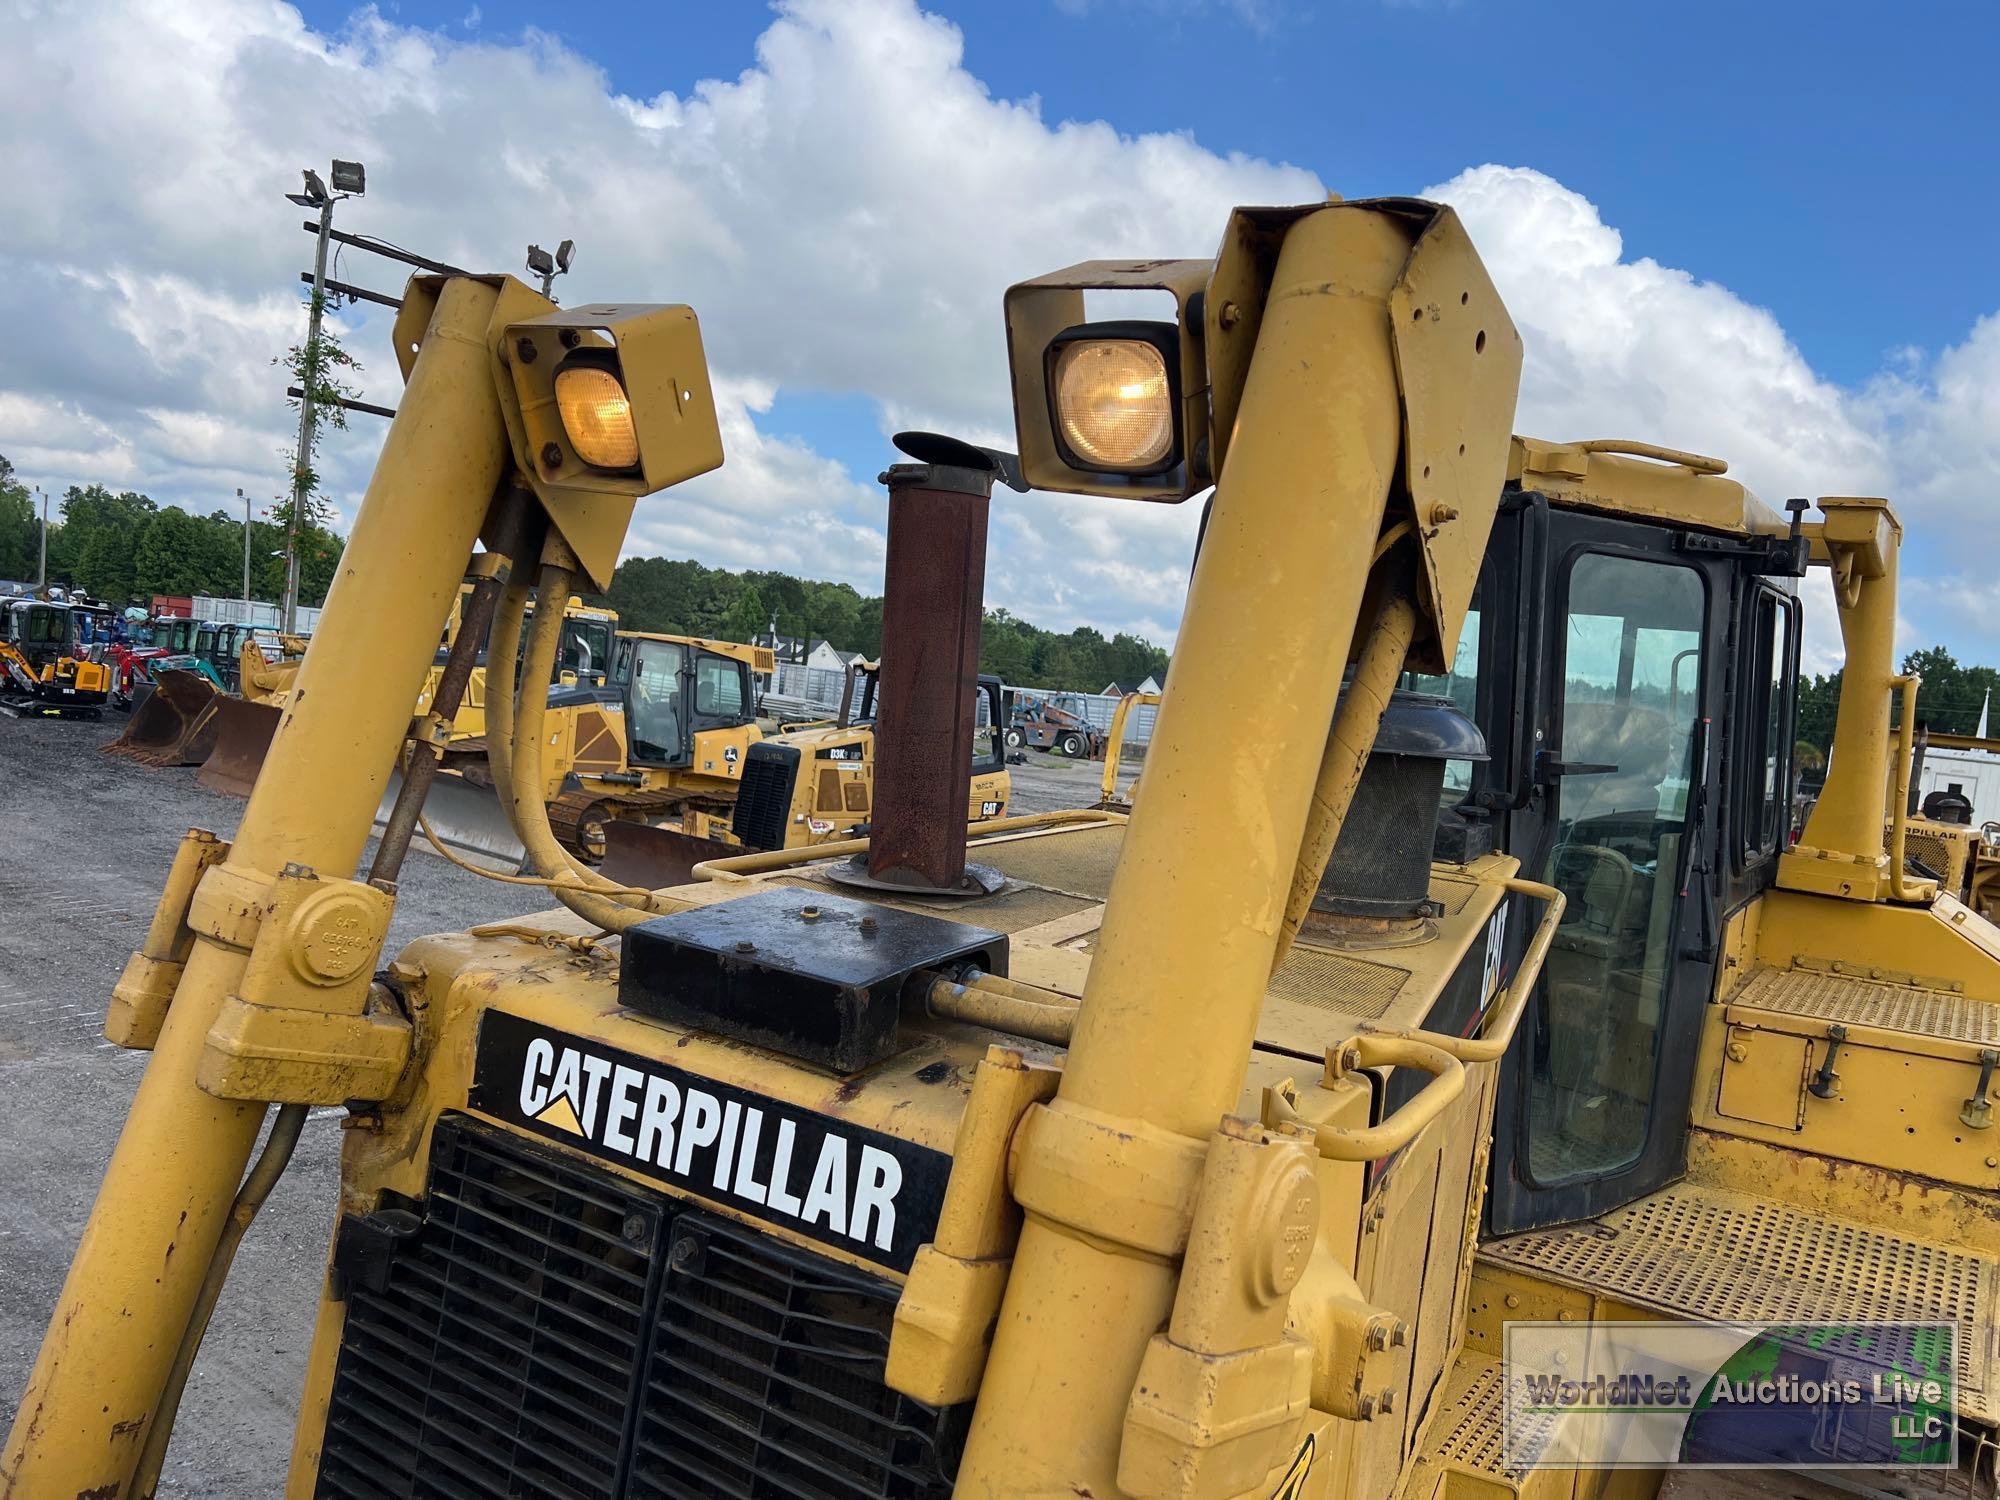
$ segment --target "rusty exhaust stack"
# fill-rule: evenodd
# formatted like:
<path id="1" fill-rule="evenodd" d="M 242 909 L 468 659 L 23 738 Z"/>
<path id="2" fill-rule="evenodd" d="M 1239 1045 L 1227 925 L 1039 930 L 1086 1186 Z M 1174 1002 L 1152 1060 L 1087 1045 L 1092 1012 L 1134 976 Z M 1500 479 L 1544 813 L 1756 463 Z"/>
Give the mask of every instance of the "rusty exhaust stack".
<path id="1" fill-rule="evenodd" d="M 881 476 L 889 491 L 879 706 L 874 765 L 875 793 L 869 851 L 835 868 L 845 883 L 875 888 L 973 896 L 999 889 L 999 873 L 966 862 L 968 794 L 976 721 L 975 699 L 981 639 L 986 540 L 991 491 L 997 479 L 1025 492 L 1015 457 L 930 433 L 900 433 L 893 441 L 916 462 L 895 464 Z"/>

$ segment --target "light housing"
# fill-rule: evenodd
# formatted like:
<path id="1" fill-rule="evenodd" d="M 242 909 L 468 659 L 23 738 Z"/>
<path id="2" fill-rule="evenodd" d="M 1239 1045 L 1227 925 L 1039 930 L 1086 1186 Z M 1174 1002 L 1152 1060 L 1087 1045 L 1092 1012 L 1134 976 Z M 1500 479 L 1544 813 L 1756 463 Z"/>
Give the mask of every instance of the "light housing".
<path id="1" fill-rule="evenodd" d="M 555 274 L 556 262 L 549 252 L 532 243 L 527 250 L 527 268 L 534 274 L 546 276 Z"/>
<path id="2" fill-rule="evenodd" d="M 1014 285 L 1003 300 L 1020 471 L 1030 485 L 1044 490 L 1175 504 L 1208 487 L 1213 478 L 1203 306 L 1212 261 L 1156 260 L 1086 262 Z M 1071 405 L 1083 396 L 1083 381 L 1095 361 L 1062 352 L 1074 343 L 1098 339 L 1144 342 L 1166 371 L 1172 438 L 1164 455 L 1157 450 L 1158 422 L 1108 425 L 1095 443 L 1083 427 L 1063 432 L 1056 391 L 1058 370 L 1072 380 Z M 1174 305 L 1170 320 L 1091 322 L 1084 303 L 1099 293 L 1112 293 L 1130 307 L 1129 293 L 1149 293 L 1155 307 L 1166 293 Z M 1156 391 L 1130 393 L 1157 419 Z M 1106 446 L 1118 425 L 1127 431 L 1122 446 Z M 1133 368 L 1151 370 L 1150 356 L 1127 350 L 1141 362 Z M 1108 372 L 1109 354 L 1097 369 Z"/>
<path id="3" fill-rule="evenodd" d="M 640 451 L 630 398 L 625 389 L 616 356 L 608 350 L 581 348 L 571 353 L 557 369 L 552 382 L 559 418 L 575 455 L 590 468 L 616 473 L 632 473 L 640 465 Z"/>
<path id="4" fill-rule="evenodd" d="M 1062 457 L 1072 468 L 1097 473 L 1155 475 L 1173 469 L 1180 461 L 1179 330 L 1173 323 L 1119 321 L 1079 324 L 1064 330 L 1051 340 L 1046 353 L 1045 379 L 1053 435 Z"/>
<path id="5" fill-rule="evenodd" d="M 569 271 L 573 258 L 575 246 L 574 241 L 569 238 L 561 241 L 555 255 L 555 261 L 559 270 L 565 274 Z"/>
<path id="6" fill-rule="evenodd" d="M 331 163 L 331 178 L 333 189 L 337 192 L 354 195 L 365 195 L 365 168 L 361 162 L 335 159 Z"/>

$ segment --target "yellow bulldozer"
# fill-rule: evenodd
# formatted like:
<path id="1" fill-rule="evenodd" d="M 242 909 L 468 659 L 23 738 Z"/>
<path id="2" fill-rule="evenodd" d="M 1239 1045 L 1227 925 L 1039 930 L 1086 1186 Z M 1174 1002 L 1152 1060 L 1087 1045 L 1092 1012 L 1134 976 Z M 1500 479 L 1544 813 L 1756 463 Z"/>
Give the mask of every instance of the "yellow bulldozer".
<path id="1" fill-rule="evenodd" d="M 407 384 L 294 697 L 232 843 L 191 833 L 110 1004 L 107 1037 L 153 1051 L 0 1458 L 6 1500 L 153 1494 L 182 1392 L 234 1253 L 314 1107 L 346 1110 L 337 1215 L 284 1490 L 289 1496 L 1047 1497 L 1330 1500 L 1981 1493 L 1999 1418 L 2000 1156 L 1992 1114 L 2000 1029 L 2000 932 L 1905 865 L 1905 770 L 1889 750 L 1900 523 L 1886 499 L 1833 497 L 1777 515 L 1710 458 L 1626 439 L 1550 442 L 1511 434 L 1523 346 L 1463 227 L 1447 206 L 1389 199 L 1235 211 L 1211 260 L 1094 261 L 1014 286 L 1004 303 L 1020 461 L 949 439 L 905 433 L 889 486 L 881 724 L 869 838 L 732 856 L 670 890 L 620 885 L 561 848 L 546 817 L 542 745 L 559 616 L 537 612 L 521 672 L 488 679 L 488 766 L 555 911 L 383 951 L 399 867 L 474 653 L 454 649 L 425 718 L 409 716 L 468 557 L 486 545 L 472 606 L 510 660 L 529 601 L 605 585 L 635 505 L 723 460 L 696 319 L 685 306 L 555 307 L 511 277 L 416 277 L 394 331 Z M 1101 808 L 965 824 L 987 519 L 998 481 L 1145 503 L 1213 494 L 1139 799 L 1129 816 Z M 1847 653 L 1831 772 L 1799 840 L 1787 838 L 1801 578 L 1834 591 Z M 1139 290 L 1171 319 L 1090 323 L 1085 303 Z M 400 754 L 406 782 L 365 869 L 370 816 Z"/>
<path id="2" fill-rule="evenodd" d="M 552 821 L 562 842 L 602 863 L 606 876 L 629 884 L 655 886 L 685 882 L 700 864 L 738 850 L 756 851 L 806 848 L 850 839 L 870 828 L 874 798 L 876 742 L 884 728 L 878 722 L 879 663 L 861 660 L 849 666 L 839 709 L 831 721 L 803 722 L 751 741 L 744 751 L 732 800 L 723 808 L 688 806 L 678 827 L 666 826 L 649 809 L 598 817 L 591 837 L 572 839 L 564 831 L 576 823 L 558 814 L 563 804 L 551 802 Z M 1012 790 L 1004 759 L 1002 689 L 999 677 L 981 674 L 974 694 L 975 750 L 971 761 L 965 815 L 972 825 L 1004 816 Z"/>
<path id="3" fill-rule="evenodd" d="M 772 670 L 771 649 L 660 633 L 618 631 L 607 646 L 604 677 L 551 684 L 545 703 L 540 793 L 563 846 L 594 863 L 604 858 L 607 824 L 698 821 L 727 814 L 734 801 L 748 755 L 759 739 L 753 674 Z M 515 863 L 526 855 L 488 769 L 483 713 L 477 734 L 458 733 L 468 722 L 462 707 L 426 804 L 426 830 L 441 843 Z M 378 814 L 388 818 L 398 783 L 391 783 Z"/>

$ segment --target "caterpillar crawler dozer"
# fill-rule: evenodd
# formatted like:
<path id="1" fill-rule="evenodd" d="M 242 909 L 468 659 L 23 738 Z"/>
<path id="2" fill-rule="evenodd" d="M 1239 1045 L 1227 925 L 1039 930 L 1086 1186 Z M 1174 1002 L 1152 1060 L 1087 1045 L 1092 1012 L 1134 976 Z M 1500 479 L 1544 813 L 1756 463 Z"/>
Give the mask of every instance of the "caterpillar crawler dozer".
<path id="1" fill-rule="evenodd" d="M 1888 749 L 1899 526 L 1886 500 L 1832 497 L 1782 520 L 1708 458 L 1630 442 L 1544 442 L 1510 435 L 1522 348 L 1503 304 L 1449 208 L 1399 199 L 1236 211 L 1213 261 L 1094 262 L 1015 286 L 1005 300 L 1021 473 L 1040 488 L 1160 503 L 1215 491 L 1135 809 L 964 822 L 992 455 L 953 440 L 905 434 L 889 484 L 882 726 L 870 838 L 724 859 L 668 891 L 617 886 L 558 846 L 539 793 L 556 612 L 537 614 L 521 675 L 490 679 L 488 764 L 558 911 L 380 954 L 401 857 L 472 655 L 455 651 L 426 720 L 408 714 L 475 540 L 491 560 L 473 599 L 507 661 L 529 600 L 605 583 L 634 504 L 723 458 L 694 318 L 686 308 L 555 308 L 511 278 L 415 279 L 395 329 L 408 383 L 311 652 L 233 844 L 194 833 L 178 852 L 151 932 L 114 992 L 106 1035 L 153 1052 L 0 1460 L 5 1497 L 151 1494 L 181 1391 L 236 1246 L 313 1105 L 347 1108 L 338 1213 L 286 1487 L 304 1495 L 1608 1497 L 1743 1493 L 1690 1461 L 1819 1468 L 1898 1456 L 1991 1472 L 2000 1168 L 1991 1125 L 2000 932 L 1904 867 L 1904 790 Z M 1797 844 L 1786 838 L 1801 576 L 1830 574 L 1848 652 L 1830 777 Z M 1173 321 L 1088 324 L 1085 292 L 1168 292 Z M 357 871 L 375 804 L 406 741 L 411 765 L 377 854 Z M 1469 717 L 1438 686 L 1474 681 Z M 1832 1493 L 1788 1473 L 1775 1494 Z"/>

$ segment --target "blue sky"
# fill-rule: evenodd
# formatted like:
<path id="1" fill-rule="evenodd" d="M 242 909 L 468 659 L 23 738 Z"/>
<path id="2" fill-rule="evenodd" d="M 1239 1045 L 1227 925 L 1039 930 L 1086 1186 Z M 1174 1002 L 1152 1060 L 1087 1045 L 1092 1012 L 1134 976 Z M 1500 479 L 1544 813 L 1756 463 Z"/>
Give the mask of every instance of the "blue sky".
<path id="1" fill-rule="evenodd" d="M 1347 196 L 1409 192 L 1486 161 L 1533 166 L 1589 198 L 1626 237 L 1627 252 L 1688 269 L 1774 311 L 1815 367 L 1834 380 L 1858 384 L 1905 346 L 1942 347 L 1999 302 L 2000 195 L 1994 194 L 2000 6 L 1951 3 L 1543 3 L 1493 0 L 1258 0 L 1240 5 L 1159 0 L 927 4 L 964 30 L 967 66 L 1003 97 L 1039 96 L 1047 119 L 1105 119 L 1125 133 L 1191 130 L 1206 148 L 1304 165 Z M 510 0 L 468 0 L 389 0 L 384 17 L 496 42 L 531 28 L 554 35 L 602 67 L 615 87 L 639 97 L 741 72 L 771 12 L 747 0 L 553 6 Z M 336 30 L 355 7 L 340 0 L 312 0 L 301 8 L 316 24 Z"/>

